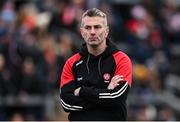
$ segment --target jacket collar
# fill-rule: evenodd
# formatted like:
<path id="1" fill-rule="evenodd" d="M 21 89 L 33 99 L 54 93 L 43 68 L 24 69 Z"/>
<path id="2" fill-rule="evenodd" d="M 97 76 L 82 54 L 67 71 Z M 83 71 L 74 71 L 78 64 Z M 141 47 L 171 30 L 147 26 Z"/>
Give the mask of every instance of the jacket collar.
<path id="1" fill-rule="evenodd" d="M 81 56 L 87 58 L 89 54 L 90 55 L 93 57 L 102 57 L 100 56 L 105 57 L 106 57 L 113 54 L 118 51 L 118 49 L 115 45 L 111 40 L 107 39 L 106 41 L 107 47 L 105 51 L 101 54 L 97 56 L 93 56 L 93 55 L 89 53 L 87 48 L 86 43 L 82 44 L 82 46 L 79 53 L 80 53 Z"/>

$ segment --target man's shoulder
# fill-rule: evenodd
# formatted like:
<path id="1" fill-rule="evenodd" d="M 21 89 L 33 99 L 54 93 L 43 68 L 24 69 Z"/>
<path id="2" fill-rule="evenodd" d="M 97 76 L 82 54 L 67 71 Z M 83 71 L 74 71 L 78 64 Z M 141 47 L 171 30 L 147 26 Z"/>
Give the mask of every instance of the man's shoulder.
<path id="1" fill-rule="evenodd" d="M 115 63 L 122 62 L 130 62 L 131 64 L 131 60 L 129 56 L 124 52 L 119 50 L 120 51 L 118 51 L 113 54 L 114 60 L 117 62 Z"/>
<path id="2" fill-rule="evenodd" d="M 67 62 L 73 63 L 79 60 L 80 60 L 81 56 L 79 53 L 77 53 L 73 55 L 67 59 Z"/>
<path id="3" fill-rule="evenodd" d="M 124 57 L 129 58 L 129 56 L 124 52 L 120 50 L 119 50 L 112 55 L 115 57 Z"/>

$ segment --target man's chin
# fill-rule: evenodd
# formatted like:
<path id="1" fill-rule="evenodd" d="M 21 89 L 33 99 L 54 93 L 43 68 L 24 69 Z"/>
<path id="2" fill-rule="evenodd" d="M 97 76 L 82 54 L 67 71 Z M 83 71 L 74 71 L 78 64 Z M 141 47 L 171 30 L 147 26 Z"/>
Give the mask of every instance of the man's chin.
<path id="1" fill-rule="evenodd" d="M 89 45 L 92 47 L 97 47 L 98 45 L 98 43 L 90 43 Z"/>

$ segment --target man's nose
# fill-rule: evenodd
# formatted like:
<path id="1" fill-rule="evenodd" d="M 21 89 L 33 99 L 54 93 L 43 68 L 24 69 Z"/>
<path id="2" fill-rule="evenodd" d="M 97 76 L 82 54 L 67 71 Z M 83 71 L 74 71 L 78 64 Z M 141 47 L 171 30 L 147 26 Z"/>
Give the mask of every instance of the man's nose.
<path id="1" fill-rule="evenodd" d="M 92 27 L 90 32 L 91 34 L 95 34 L 95 29 Z"/>

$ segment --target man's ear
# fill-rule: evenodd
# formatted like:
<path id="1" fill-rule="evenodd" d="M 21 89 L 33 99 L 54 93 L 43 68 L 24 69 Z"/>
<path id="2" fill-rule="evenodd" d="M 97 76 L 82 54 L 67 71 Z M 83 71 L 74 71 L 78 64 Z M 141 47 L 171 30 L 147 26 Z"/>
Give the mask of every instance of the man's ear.
<path id="1" fill-rule="evenodd" d="M 83 32 L 83 28 L 79 27 L 81 28 L 79 29 L 82 37 L 83 37 L 84 33 Z"/>
<path id="2" fill-rule="evenodd" d="M 106 30 L 106 38 L 108 36 L 109 32 L 109 27 L 107 27 Z"/>

